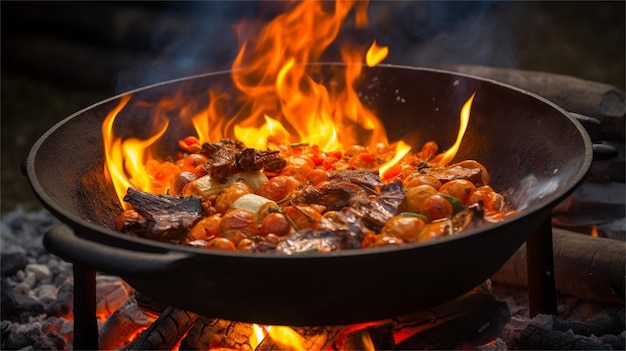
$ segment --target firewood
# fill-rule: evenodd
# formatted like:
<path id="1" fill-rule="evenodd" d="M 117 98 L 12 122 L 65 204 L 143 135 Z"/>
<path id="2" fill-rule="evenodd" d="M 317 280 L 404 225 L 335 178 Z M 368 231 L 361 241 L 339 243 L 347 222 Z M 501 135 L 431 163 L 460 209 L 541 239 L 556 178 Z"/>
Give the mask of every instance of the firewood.
<path id="1" fill-rule="evenodd" d="M 569 111 L 578 113 L 599 119 L 602 123 L 601 130 L 609 138 L 613 137 L 617 140 L 624 140 L 625 110 L 625 97 L 624 92 L 613 86 L 602 83 L 589 81 L 569 76 L 550 73 L 467 65 L 460 65 L 449 68 L 460 72 L 496 80 L 516 86 L 537 94 L 545 98 Z"/>
<path id="2" fill-rule="evenodd" d="M 96 278 L 96 314 L 100 316 L 109 316 L 127 301 L 131 295 L 132 288 L 131 288 L 122 280 L 118 277 L 103 275 L 98 275 Z"/>
<path id="3" fill-rule="evenodd" d="M 316 326 L 312 327 L 290 327 L 294 332 L 301 337 L 299 340 L 300 347 L 297 349 L 312 350 L 322 350 L 326 349 L 332 345 L 344 326 Z M 270 332 L 257 347 L 255 351 L 286 350 L 293 350 L 295 346 L 284 345 L 279 340 L 275 340 L 271 329 Z"/>
<path id="4" fill-rule="evenodd" d="M 152 322 L 148 317 L 141 312 L 133 296 L 125 300 L 127 301 L 111 314 L 99 328 L 98 343 L 100 349 L 105 350 L 117 349 L 127 343 L 140 329 L 148 327 Z"/>
<path id="5" fill-rule="evenodd" d="M 212 335 L 212 327 L 219 321 L 215 318 L 200 316 L 193 326 L 182 340 L 180 345 L 179 350 L 209 350 L 210 346 L 210 339 Z"/>
<path id="6" fill-rule="evenodd" d="M 430 349 L 465 349 L 484 344 L 496 338 L 509 320 L 511 315 L 507 304 L 496 299 L 494 295 L 478 290 L 474 290 L 458 298 L 432 308 L 394 319 L 396 335 L 411 335 L 403 340 L 399 340 L 395 348 L 401 350 Z"/>
<path id="7" fill-rule="evenodd" d="M 201 317 L 194 325 L 185 338 L 181 341 L 181 350 L 210 350 L 227 349 L 248 351 L 252 350 L 250 337 L 253 331 L 252 324 L 248 323 L 236 322 L 215 318 L 205 317 Z"/>
<path id="8" fill-rule="evenodd" d="M 124 346 L 123 350 L 170 350 L 179 342 L 182 337 L 191 327 L 199 317 L 197 314 L 170 307 L 168 307 L 150 327 L 130 343 Z"/>
<path id="9" fill-rule="evenodd" d="M 625 300 L 625 266 L 626 248 L 624 242 L 610 239 L 592 237 L 587 235 L 569 232 L 558 228 L 553 228 L 554 264 L 554 274 L 557 291 L 588 301 L 623 304 Z M 495 282 L 524 287 L 528 287 L 528 278 L 526 266 L 526 247 L 522 245 L 491 279 Z"/>
<path id="10" fill-rule="evenodd" d="M 394 324 L 389 322 L 378 325 L 370 326 L 351 332 L 346 335 L 342 350 L 389 350 L 394 348 L 395 344 L 393 332 Z"/>

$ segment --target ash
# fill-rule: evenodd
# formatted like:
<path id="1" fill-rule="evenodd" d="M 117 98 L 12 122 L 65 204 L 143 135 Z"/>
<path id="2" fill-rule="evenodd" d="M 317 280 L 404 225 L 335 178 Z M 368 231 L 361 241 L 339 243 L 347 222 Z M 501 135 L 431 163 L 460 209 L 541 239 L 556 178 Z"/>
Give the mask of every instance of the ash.
<path id="1" fill-rule="evenodd" d="M 1 294 L 1 349 L 49 350 L 70 349 L 73 330 L 72 314 L 73 310 L 73 290 L 72 265 L 51 254 L 43 247 L 42 241 L 43 233 L 60 222 L 45 209 L 32 212 L 25 211 L 22 207 L 17 207 L 15 210 L 3 213 L 0 222 Z"/>
<path id="2" fill-rule="evenodd" d="M 43 247 L 42 238 L 46 231 L 60 222 L 45 209 L 31 212 L 18 207 L 14 210 L 3 213 L 0 222 L 0 245 L 2 294 L 1 349 L 38 350 L 55 350 L 72 349 L 73 333 L 73 284 L 72 265 L 51 254 Z M 475 348 L 482 350 L 551 349 L 625 349 L 626 331 L 624 324 L 624 306 L 584 301 L 570 296 L 559 295 L 558 316 L 539 315 L 533 318 L 529 318 L 528 297 L 526 289 L 490 281 L 493 294 L 499 299 L 507 303 L 511 312 L 511 319 L 497 339 L 490 343 Z M 122 280 L 116 277 L 99 275 L 97 279 L 111 290 L 112 279 Z M 129 297 L 121 293 L 123 300 Z"/>

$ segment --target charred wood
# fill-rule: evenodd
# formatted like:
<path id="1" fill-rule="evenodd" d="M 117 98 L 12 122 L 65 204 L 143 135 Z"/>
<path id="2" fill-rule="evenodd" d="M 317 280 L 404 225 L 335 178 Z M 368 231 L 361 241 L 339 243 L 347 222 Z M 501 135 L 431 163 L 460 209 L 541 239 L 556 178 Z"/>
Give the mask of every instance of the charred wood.
<path id="1" fill-rule="evenodd" d="M 208 350 L 211 346 L 211 340 L 214 333 L 213 327 L 218 324 L 218 319 L 204 316 L 200 316 L 193 326 L 182 340 L 180 345 L 179 350 Z"/>
<path id="2" fill-rule="evenodd" d="M 497 68 L 481 66 L 460 65 L 452 68 L 460 72 L 493 79 L 513 85 L 527 90 L 542 96 L 562 107 L 568 111 L 578 113 L 599 119 L 602 124 L 601 129 L 607 139 L 612 138 L 623 141 L 625 128 L 625 96 L 624 92 L 615 87 L 608 84 L 593 82 L 569 76 L 543 72 Z"/>
<path id="3" fill-rule="evenodd" d="M 413 334 L 397 344 L 396 349 L 408 350 L 423 349 L 465 349 L 484 344 L 498 337 L 511 316 L 510 311 L 506 303 L 498 300 L 491 294 L 475 290 L 447 303 L 439 305 L 431 309 L 408 315 L 394 321 L 396 325 L 396 333 L 406 333 Z"/>
<path id="4" fill-rule="evenodd" d="M 150 327 L 130 343 L 123 348 L 125 350 L 171 350 L 180 340 L 183 335 L 188 331 L 198 318 L 198 314 L 168 307 Z"/>
<path id="5" fill-rule="evenodd" d="M 252 335 L 252 325 L 248 323 L 236 322 L 219 319 L 209 319 L 203 321 L 207 326 L 205 329 L 205 338 L 208 338 L 210 349 L 233 349 L 245 351 L 252 350 L 250 335 Z"/>
<path id="6" fill-rule="evenodd" d="M 132 290 L 125 282 L 118 277 L 103 275 L 98 275 L 96 278 L 96 314 L 103 316 L 112 314 L 119 309 L 122 305 L 126 303 L 131 296 Z"/>
<path id="7" fill-rule="evenodd" d="M 626 271 L 626 248 L 622 241 L 603 238 L 597 238 L 587 235 L 569 232 L 558 228 L 553 228 L 554 274 L 556 287 L 561 293 L 589 301 L 624 304 Z M 528 277 L 526 265 L 526 249 L 524 244 L 502 267 L 498 272 L 491 277 L 493 281 L 517 286 L 528 287 Z"/>
<path id="8" fill-rule="evenodd" d="M 600 315 L 600 316 L 589 321 L 581 322 L 583 321 L 562 321 L 552 315 L 552 328 L 556 330 L 565 332 L 569 330 L 576 334 L 586 336 L 592 336 L 590 335 L 600 336 L 609 334 L 618 335 L 626 330 L 626 326 L 623 316 L 621 316 L 616 312 L 611 312 Z"/>
<path id="9" fill-rule="evenodd" d="M 292 327 L 291 329 L 300 336 L 300 346 L 305 350 L 322 350 L 326 349 L 332 345 L 344 326 L 316 326 L 314 327 Z M 289 350 L 293 348 L 293 346 L 283 345 L 272 337 L 272 333 L 271 331 L 256 348 L 255 351 L 285 350 Z"/>
<path id="10" fill-rule="evenodd" d="M 366 327 L 347 334 L 343 345 L 342 350 L 390 350 L 395 348 L 395 344 L 393 332 L 394 327 L 393 323 L 386 323 L 379 325 Z"/>
<path id="11" fill-rule="evenodd" d="M 134 296 L 138 307 L 146 314 L 150 316 L 158 317 L 168 306 L 160 302 L 145 294 L 135 291 Z"/>
<path id="12" fill-rule="evenodd" d="M 514 349 L 529 350 L 624 350 L 625 331 L 618 331 L 620 334 L 582 335 L 577 333 L 571 329 L 564 330 L 564 325 L 559 320 L 552 316 L 542 314 L 532 319 L 516 338 L 511 341 L 511 347 Z M 606 321 L 591 320 L 586 322 L 577 322 L 574 328 L 580 328 L 584 325 L 589 326 L 584 328 L 591 328 L 602 334 Z M 608 317 L 611 320 L 615 317 Z M 614 329 L 610 326 L 609 330 Z"/>
<path id="13" fill-rule="evenodd" d="M 107 350 L 117 349 L 125 345 L 135 335 L 142 329 L 147 328 L 152 322 L 138 307 L 134 297 L 129 297 L 126 302 L 111 314 L 99 328 L 98 344 L 100 349 Z"/>

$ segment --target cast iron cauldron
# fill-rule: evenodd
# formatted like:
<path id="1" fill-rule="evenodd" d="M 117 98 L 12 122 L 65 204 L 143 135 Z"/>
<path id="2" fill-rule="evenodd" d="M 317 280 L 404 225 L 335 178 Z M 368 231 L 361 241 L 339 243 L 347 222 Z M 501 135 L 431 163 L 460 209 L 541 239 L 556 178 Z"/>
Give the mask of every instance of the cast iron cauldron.
<path id="1" fill-rule="evenodd" d="M 466 159 L 476 159 L 489 169 L 492 187 L 503 193 L 521 210 L 519 215 L 502 222 L 431 242 L 408 244 L 404 246 L 286 256 L 271 254 L 233 253 L 178 246 L 130 236 L 113 230 L 121 209 L 112 188 L 105 182 L 103 174 L 103 148 L 101 126 L 108 113 L 119 104 L 121 95 L 94 105 L 63 120 L 46 132 L 34 145 L 26 162 L 27 175 L 34 191 L 43 204 L 64 223 L 45 234 L 44 243 L 50 251 L 72 262 L 121 277 L 139 291 L 167 304 L 213 317 L 266 324 L 311 325 L 343 324 L 388 318 L 436 305 L 463 294 L 491 276 L 550 214 L 551 209 L 575 189 L 586 173 L 592 160 L 592 146 L 588 136 L 579 123 L 560 108 L 538 96 L 497 82 L 439 70 L 383 65 L 365 69 L 358 89 L 363 102 L 383 120 L 391 140 L 406 139 L 419 149 L 427 140 L 434 140 L 443 148 L 450 147 L 456 138 L 460 107 L 476 91 L 468 129 L 454 162 Z M 201 105 L 208 103 L 208 89 L 215 87 L 232 87 L 229 72 L 219 72 L 157 84 L 134 91 L 131 101 L 118 117 L 119 131 L 140 137 L 152 116 L 147 109 L 129 107 L 135 101 L 155 102 L 180 90 Z M 177 140 L 190 134 L 191 130 L 181 125 L 166 136 L 163 155 L 172 154 Z M 341 66 L 337 64 L 314 64 L 321 73 Z"/>

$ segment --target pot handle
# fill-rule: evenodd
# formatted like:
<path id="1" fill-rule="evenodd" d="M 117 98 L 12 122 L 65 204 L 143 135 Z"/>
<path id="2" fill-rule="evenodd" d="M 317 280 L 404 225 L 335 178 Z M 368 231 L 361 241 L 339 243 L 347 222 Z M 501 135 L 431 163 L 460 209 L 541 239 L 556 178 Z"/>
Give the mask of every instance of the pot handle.
<path id="1" fill-rule="evenodd" d="M 592 141 L 593 161 L 599 161 L 608 160 L 618 156 L 620 152 L 614 146 L 602 143 L 601 138 L 602 138 L 601 123 L 598 119 L 572 112 L 568 112 L 569 115 L 577 120 L 583 127 L 586 130 Z"/>
<path id="2" fill-rule="evenodd" d="M 70 227 L 64 224 L 60 224 L 51 228 L 44 234 L 43 241 L 45 247 L 52 253 L 66 260 L 89 267 L 95 270 L 122 276 L 159 274 L 175 272 L 183 262 L 190 258 L 190 255 L 182 252 L 173 252 L 153 253 L 129 250 L 117 247 L 110 246 L 85 239 L 76 235 Z"/>

